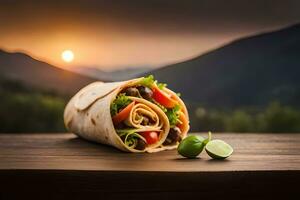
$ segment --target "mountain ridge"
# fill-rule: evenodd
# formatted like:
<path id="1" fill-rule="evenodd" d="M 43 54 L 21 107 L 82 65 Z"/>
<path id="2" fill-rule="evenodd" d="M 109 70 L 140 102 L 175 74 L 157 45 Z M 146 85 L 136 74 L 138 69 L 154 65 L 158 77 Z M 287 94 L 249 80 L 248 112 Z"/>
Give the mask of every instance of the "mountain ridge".
<path id="1" fill-rule="evenodd" d="M 96 80 L 92 78 L 73 72 L 69 71 L 36 59 L 25 53 L 17 52 L 8 52 L 0 49 L 0 70 L 2 78 L 15 80 L 23 83 L 28 86 L 46 90 L 51 90 L 63 94 L 71 95 L 78 91 L 82 87 Z"/>
<path id="2" fill-rule="evenodd" d="M 300 23 L 292 26 L 272 32 L 264 33 L 254 36 L 247 37 L 233 41 L 219 48 L 193 58 L 189 60 L 170 65 L 150 72 L 145 74 L 153 74 L 158 80 L 168 83 L 169 87 L 182 93 L 185 100 L 191 103 L 199 103 L 207 106 L 220 107 L 232 107 L 254 105 L 265 105 L 270 101 L 277 100 L 286 103 L 295 103 L 294 97 L 299 95 L 300 84 L 297 76 L 300 72 L 299 66 L 300 64 L 299 52 L 300 48 Z M 286 94 L 290 99 L 284 98 Z"/>

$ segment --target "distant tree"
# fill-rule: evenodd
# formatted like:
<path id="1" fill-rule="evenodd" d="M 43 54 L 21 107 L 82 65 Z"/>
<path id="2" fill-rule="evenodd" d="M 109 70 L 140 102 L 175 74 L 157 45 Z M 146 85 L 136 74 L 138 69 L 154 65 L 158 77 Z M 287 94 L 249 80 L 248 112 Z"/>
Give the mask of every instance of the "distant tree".
<path id="1" fill-rule="evenodd" d="M 195 112 L 196 120 L 192 119 L 194 121 L 193 126 L 194 130 L 196 126 L 197 131 L 214 131 L 218 132 L 220 131 L 224 131 L 225 123 L 224 118 L 226 118 L 226 116 L 223 112 L 215 110 L 211 110 L 209 111 L 202 107 L 198 107 Z M 191 116 L 192 118 L 195 116 Z"/>
<path id="2" fill-rule="evenodd" d="M 51 132 L 64 131 L 63 118 L 63 113 L 65 101 L 57 97 L 53 97 L 44 95 L 30 94 L 12 94 L 6 93 L 4 96 L 3 92 L 0 96 L 1 100 L 0 109 L 0 122 L 1 120 L 0 132 Z"/>
<path id="3" fill-rule="evenodd" d="M 245 108 L 241 108 L 229 111 L 215 110 L 209 110 L 202 107 L 196 108 L 195 115 L 191 115 L 192 121 L 193 122 L 192 126 L 197 127 L 197 131 L 205 131 L 212 130 L 210 131 L 233 132 L 271 132 L 273 133 L 296 132 L 300 133 L 300 110 L 295 107 L 281 105 L 280 103 L 276 102 L 271 102 L 266 108 L 262 109 L 255 108 L 251 107 Z"/>
<path id="4" fill-rule="evenodd" d="M 66 97 L 58 95 L 50 91 L 44 91 L 26 87 L 18 81 L 8 80 L 4 78 L 0 78 L 0 120 L 1 124 L 0 128 L 0 132 L 60 132 L 65 131 L 63 121 L 63 115 L 64 107 L 66 103 Z"/>
<path id="5" fill-rule="evenodd" d="M 236 110 L 238 111 L 234 111 L 227 119 L 223 119 L 225 120 L 225 131 L 230 132 L 253 132 L 255 129 L 254 120 L 253 122 L 253 117 L 244 111 L 240 110 Z"/>
<path id="6" fill-rule="evenodd" d="M 264 121 L 265 119 L 265 123 L 264 127 L 266 129 L 261 131 L 268 132 L 300 132 L 300 112 L 288 106 L 283 106 L 279 104 L 281 103 L 276 102 L 272 102 L 267 108 L 264 115 L 263 116 Z"/>

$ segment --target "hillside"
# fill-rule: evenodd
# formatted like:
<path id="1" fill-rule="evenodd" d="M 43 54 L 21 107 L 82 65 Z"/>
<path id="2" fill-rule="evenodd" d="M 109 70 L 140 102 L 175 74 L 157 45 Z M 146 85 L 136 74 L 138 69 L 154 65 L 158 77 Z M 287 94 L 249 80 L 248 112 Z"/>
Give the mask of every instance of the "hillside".
<path id="1" fill-rule="evenodd" d="M 200 56 L 190 60 L 168 66 L 150 72 L 147 74 L 153 74 L 159 81 L 168 83 L 169 87 L 177 91 L 182 93 L 184 99 L 191 104 L 195 103 L 204 105 L 210 107 L 220 107 L 225 108 L 245 106 L 259 106 L 266 105 L 271 101 L 279 101 L 285 104 L 300 106 L 300 38 L 300 24 L 277 31 L 237 40 L 229 44 Z"/>
<path id="2" fill-rule="evenodd" d="M 10 53 L 0 50 L 0 78 L 12 80 L 19 81 L 28 86 L 36 88 L 46 90 L 50 90 L 62 94 L 70 96 L 77 92 L 81 88 L 86 85 L 96 80 L 95 79 L 88 77 L 56 67 L 41 61 L 39 61 L 23 53 Z"/>

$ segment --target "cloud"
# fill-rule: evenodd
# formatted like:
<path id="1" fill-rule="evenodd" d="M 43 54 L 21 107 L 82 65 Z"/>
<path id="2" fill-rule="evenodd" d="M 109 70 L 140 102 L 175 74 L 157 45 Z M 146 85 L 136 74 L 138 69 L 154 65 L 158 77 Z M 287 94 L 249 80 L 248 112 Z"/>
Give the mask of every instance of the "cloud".
<path id="1" fill-rule="evenodd" d="M 134 0 L 126 1 L 122 0 L 100 1 L 93 0 L 69 1 L 65 0 L 59 1 L 10 1 L 1 1 L 0 14 L 3 20 L 0 23 L 7 26 L 18 26 L 22 24 L 36 24 L 47 27 L 47 23 L 67 23 L 69 26 L 88 25 L 94 26 L 102 24 L 108 24 L 112 27 L 118 27 L 121 29 L 149 32 L 170 33 L 174 32 L 177 33 L 187 32 L 192 33 L 218 31 L 218 30 L 229 31 L 233 29 L 241 29 L 249 27 L 276 26 L 296 22 L 300 20 L 300 2 L 295 0 L 281 1 L 272 0 L 266 1 L 257 0 L 247 1 L 233 0 L 229 1 L 207 0 L 187 0 L 183 1 L 179 0 L 154 0 L 148 1 Z"/>

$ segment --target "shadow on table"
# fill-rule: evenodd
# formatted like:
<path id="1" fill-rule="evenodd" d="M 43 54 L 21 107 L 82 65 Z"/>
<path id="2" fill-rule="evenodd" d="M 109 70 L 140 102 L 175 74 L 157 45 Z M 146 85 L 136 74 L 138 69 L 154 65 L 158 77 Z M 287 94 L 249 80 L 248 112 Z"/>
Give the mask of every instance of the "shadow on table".
<path id="1" fill-rule="evenodd" d="M 195 161 L 204 160 L 200 157 L 193 158 L 189 158 L 179 157 L 181 158 L 176 157 L 176 158 L 170 160 L 182 162 L 193 161 Z"/>
<path id="2" fill-rule="evenodd" d="M 74 148 L 83 149 L 81 150 L 99 151 L 107 153 L 107 152 L 112 153 L 123 153 L 118 149 L 117 149 L 114 147 L 107 145 L 94 142 L 86 140 L 83 139 L 79 137 L 74 137 L 76 138 L 72 138 L 65 140 L 66 145 L 67 145 Z"/>

